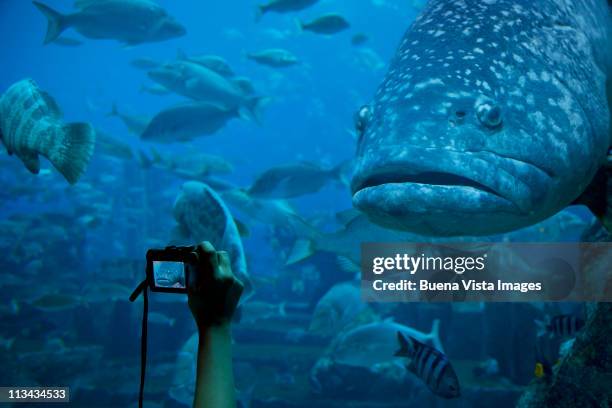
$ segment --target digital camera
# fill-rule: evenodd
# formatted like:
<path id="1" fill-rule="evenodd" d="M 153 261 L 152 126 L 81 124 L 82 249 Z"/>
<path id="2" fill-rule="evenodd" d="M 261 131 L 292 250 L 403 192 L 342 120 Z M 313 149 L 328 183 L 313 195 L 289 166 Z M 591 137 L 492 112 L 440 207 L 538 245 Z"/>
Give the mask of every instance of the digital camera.
<path id="1" fill-rule="evenodd" d="M 146 278 L 151 291 L 156 292 L 187 293 L 187 285 L 189 281 L 189 275 L 194 272 L 198 259 L 194 246 L 180 247 L 170 246 L 163 249 L 151 249 L 147 251 L 146 257 L 147 261 L 146 270 Z"/>

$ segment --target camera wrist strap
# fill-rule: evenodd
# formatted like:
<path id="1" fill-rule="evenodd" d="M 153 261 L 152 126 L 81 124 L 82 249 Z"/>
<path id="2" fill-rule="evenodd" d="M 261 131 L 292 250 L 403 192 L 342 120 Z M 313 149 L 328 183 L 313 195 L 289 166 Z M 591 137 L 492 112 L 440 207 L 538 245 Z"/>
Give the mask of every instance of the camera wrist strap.
<path id="1" fill-rule="evenodd" d="M 141 344 L 141 367 L 139 393 L 139 408 L 143 408 L 146 365 L 147 345 L 147 333 L 148 311 L 148 289 L 147 280 L 143 280 L 130 296 L 129 300 L 133 303 L 142 292 L 143 298 L 143 314 L 142 321 Z"/>

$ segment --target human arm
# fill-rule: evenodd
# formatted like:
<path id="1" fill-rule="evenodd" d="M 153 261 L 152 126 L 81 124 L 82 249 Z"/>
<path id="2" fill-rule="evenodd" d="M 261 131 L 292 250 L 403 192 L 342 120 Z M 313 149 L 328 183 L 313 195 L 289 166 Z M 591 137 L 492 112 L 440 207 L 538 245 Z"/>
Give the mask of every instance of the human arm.
<path id="1" fill-rule="evenodd" d="M 198 327 L 199 338 L 196 379 L 196 388 L 193 407 L 236 408 L 236 401 L 232 365 L 231 338 L 231 320 L 240 298 L 243 288 L 242 283 L 233 275 L 228 254 L 222 251 L 216 251 L 210 243 L 205 242 L 199 245 L 196 250 L 199 261 L 199 267 L 196 271 L 197 276 L 189 281 L 188 288 L 189 306 Z"/>

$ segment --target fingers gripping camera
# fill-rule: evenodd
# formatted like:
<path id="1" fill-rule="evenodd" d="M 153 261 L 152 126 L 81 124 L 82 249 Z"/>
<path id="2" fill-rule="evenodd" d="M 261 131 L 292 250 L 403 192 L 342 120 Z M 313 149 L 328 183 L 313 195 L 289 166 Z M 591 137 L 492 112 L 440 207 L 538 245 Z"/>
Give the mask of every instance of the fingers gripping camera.
<path id="1" fill-rule="evenodd" d="M 187 293 L 189 298 L 189 305 L 199 328 L 223 323 L 231 320 L 243 290 L 243 283 L 235 277 L 231 269 L 231 263 L 228 253 L 224 251 L 218 251 L 208 242 L 204 242 L 196 246 L 182 247 L 168 247 L 164 249 L 152 249 L 147 252 L 147 279 L 150 290 L 156 292 Z"/>
<path id="2" fill-rule="evenodd" d="M 216 251 L 210 242 L 204 242 L 196 247 L 200 262 L 200 266 L 206 270 L 194 275 L 195 279 L 189 281 L 188 289 L 189 299 L 189 306 L 199 328 L 200 329 L 229 322 L 233 316 L 244 288 L 242 282 L 232 273 L 230 258 L 226 251 Z"/>

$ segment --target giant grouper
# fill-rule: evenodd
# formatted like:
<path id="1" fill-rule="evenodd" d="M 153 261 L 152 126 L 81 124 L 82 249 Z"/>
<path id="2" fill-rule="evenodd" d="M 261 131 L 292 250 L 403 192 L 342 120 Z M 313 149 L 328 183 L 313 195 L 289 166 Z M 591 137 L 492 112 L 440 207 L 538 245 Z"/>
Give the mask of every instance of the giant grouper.
<path id="1" fill-rule="evenodd" d="M 610 173 L 612 52 L 612 0 L 431 0 L 404 36 L 372 103 L 361 108 L 357 115 L 358 142 L 355 173 L 351 183 L 354 205 L 376 223 L 390 228 L 440 236 L 493 234 L 533 224 L 550 216 L 572 203 L 586 204 L 610 229 L 612 208 Z"/>

